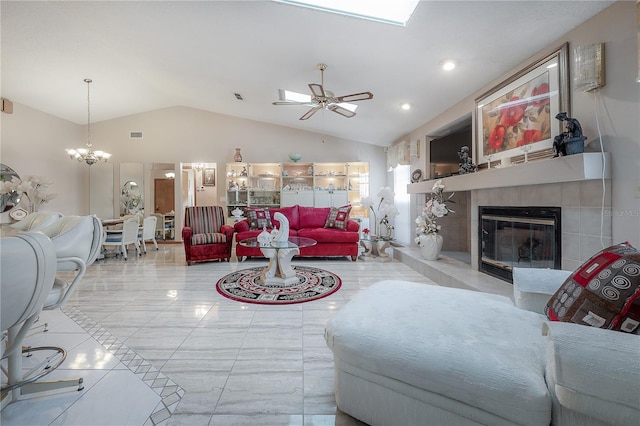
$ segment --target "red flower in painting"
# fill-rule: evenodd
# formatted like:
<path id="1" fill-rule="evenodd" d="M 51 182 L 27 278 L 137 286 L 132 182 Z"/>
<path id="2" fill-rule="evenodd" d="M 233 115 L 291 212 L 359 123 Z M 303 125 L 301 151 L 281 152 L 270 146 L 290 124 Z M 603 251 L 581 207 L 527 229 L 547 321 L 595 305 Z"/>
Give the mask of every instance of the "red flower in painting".
<path id="1" fill-rule="evenodd" d="M 509 106 L 505 109 L 501 115 L 500 125 L 510 127 L 514 126 L 520 122 L 524 116 L 527 103 L 522 101 L 520 103 L 518 97 L 514 97 L 509 100 Z"/>
<path id="2" fill-rule="evenodd" d="M 491 132 L 489 136 L 489 145 L 492 150 L 498 150 L 502 148 L 505 134 L 506 130 L 504 126 L 498 124 Z"/>
<path id="3" fill-rule="evenodd" d="M 525 130 L 523 133 L 523 138 L 519 140 L 518 139 L 517 146 L 522 146 L 539 141 L 542 139 L 542 133 L 540 130 L 532 129 L 528 129 L 530 130 Z"/>
<path id="4" fill-rule="evenodd" d="M 532 103 L 535 107 L 540 107 L 549 104 L 549 86 L 547 83 L 543 83 L 536 87 L 532 91 L 532 97 L 542 96 L 546 94 L 548 96 L 540 97 L 539 99 L 535 99 Z"/>

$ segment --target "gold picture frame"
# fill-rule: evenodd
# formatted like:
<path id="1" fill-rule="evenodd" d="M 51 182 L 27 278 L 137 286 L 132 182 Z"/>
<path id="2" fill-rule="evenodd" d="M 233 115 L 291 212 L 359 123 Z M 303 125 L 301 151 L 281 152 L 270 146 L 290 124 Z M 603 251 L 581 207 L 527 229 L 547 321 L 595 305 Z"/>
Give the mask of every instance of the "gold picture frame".
<path id="1" fill-rule="evenodd" d="M 215 168 L 204 168 L 202 172 L 202 185 L 205 186 L 215 186 Z"/>
<path id="2" fill-rule="evenodd" d="M 476 152 L 477 165 L 520 155 L 526 152 L 533 152 L 552 149 L 554 137 L 560 133 L 562 123 L 554 118 L 560 111 L 569 114 L 568 43 L 565 43 L 549 55 L 530 65 L 480 96 L 475 100 Z"/>

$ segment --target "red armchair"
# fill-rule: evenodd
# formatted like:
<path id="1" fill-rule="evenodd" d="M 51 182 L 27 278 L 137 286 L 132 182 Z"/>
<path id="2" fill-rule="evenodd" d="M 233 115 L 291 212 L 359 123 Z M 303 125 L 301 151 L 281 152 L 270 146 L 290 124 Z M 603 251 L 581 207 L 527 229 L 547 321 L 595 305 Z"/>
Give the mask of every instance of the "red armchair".
<path id="1" fill-rule="evenodd" d="M 184 226 L 182 230 L 182 237 L 184 245 L 187 265 L 191 265 L 194 262 L 205 261 L 217 259 L 229 260 L 231 256 L 234 228 L 225 224 L 225 218 L 223 208 L 219 206 L 197 206 L 185 208 L 185 219 Z"/>

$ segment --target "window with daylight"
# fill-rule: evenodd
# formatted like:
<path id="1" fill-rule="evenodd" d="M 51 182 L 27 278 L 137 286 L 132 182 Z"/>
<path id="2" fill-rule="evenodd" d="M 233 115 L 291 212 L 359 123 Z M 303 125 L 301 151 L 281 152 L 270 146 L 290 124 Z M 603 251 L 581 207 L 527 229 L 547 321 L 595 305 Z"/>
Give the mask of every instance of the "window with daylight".
<path id="1" fill-rule="evenodd" d="M 419 3 L 419 0 L 405 0 L 383 1 L 361 0 L 352 0 L 350 1 L 340 0 L 275 0 L 274 1 L 281 3 L 309 8 L 322 11 L 333 13 L 390 24 L 402 26 L 406 26 L 409 20 Z"/>

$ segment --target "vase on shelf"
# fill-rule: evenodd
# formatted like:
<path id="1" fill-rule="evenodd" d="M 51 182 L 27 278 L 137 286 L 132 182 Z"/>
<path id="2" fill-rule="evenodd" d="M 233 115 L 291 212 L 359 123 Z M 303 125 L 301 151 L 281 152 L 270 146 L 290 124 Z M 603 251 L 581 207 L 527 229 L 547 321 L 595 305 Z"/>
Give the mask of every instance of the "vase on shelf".
<path id="1" fill-rule="evenodd" d="M 419 244 L 421 251 L 422 256 L 427 260 L 437 260 L 440 254 L 442 248 L 443 242 L 443 238 L 440 234 L 436 233 L 431 233 L 427 234 L 423 234 L 419 236 Z"/>
<path id="2" fill-rule="evenodd" d="M 240 148 L 235 148 L 235 153 L 233 158 L 235 162 L 242 162 L 243 159 L 240 150 L 242 149 Z"/>

